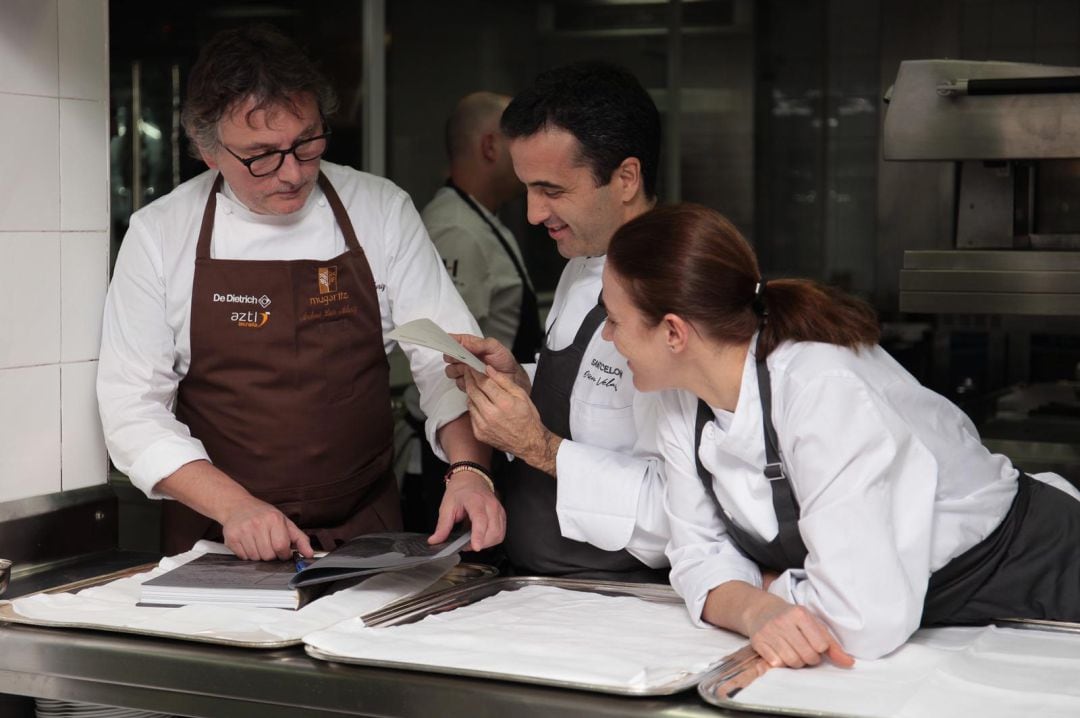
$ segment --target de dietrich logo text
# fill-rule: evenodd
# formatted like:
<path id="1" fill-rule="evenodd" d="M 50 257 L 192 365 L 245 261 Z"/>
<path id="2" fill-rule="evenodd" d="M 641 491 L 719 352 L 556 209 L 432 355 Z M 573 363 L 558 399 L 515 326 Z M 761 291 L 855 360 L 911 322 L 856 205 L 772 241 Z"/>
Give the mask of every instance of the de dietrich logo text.
<path id="1" fill-rule="evenodd" d="M 270 311 L 260 311 L 256 309 L 242 311 L 231 311 L 229 317 L 230 322 L 241 328 L 260 329 L 268 323 L 270 316 Z M 217 303 L 248 305 L 254 305 L 265 310 L 273 301 L 265 294 L 258 296 L 251 294 L 219 293 L 215 292 L 212 296 L 212 302 Z"/>
<path id="2" fill-rule="evenodd" d="M 214 292 L 211 299 L 215 303 L 244 304 L 258 305 L 264 309 L 270 305 L 272 301 L 268 296 L 264 294 L 260 296 L 241 294 L 227 293 L 223 294 Z"/>

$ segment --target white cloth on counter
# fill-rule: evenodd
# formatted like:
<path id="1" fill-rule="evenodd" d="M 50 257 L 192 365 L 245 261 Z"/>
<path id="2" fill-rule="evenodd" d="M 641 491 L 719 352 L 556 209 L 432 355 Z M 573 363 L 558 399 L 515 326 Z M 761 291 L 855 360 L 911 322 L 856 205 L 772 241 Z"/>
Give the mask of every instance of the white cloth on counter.
<path id="1" fill-rule="evenodd" d="M 590 543 L 606 551 L 625 549 L 651 568 L 668 565 L 664 551 L 668 536 L 668 523 L 663 503 L 663 462 L 655 442 L 658 396 L 636 392 L 626 359 L 601 335 L 602 325 L 590 340 L 571 391 L 570 428 L 573 440 L 562 441 L 557 454 L 557 483 L 556 512 L 563 537 Z M 548 317 L 546 343 L 551 350 L 562 350 L 571 344 L 587 313 L 596 306 L 602 287 L 602 273 L 605 257 L 571 258 L 561 275 Z M 526 365 L 526 371 L 532 376 L 536 365 Z"/>
<path id="2" fill-rule="evenodd" d="M 957 716 L 978 716 L 982 718 L 1015 718 L 1019 716 L 1074 718 L 1080 714 L 1080 635 L 1048 631 L 993 627 L 924 629 L 916 632 L 909 642 L 884 659 L 857 662 L 851 670 L 824 664 L 810 669 L 771 669 L 733 697 L 734 702 L 772 710 L 781 709 L 872 718 L 953 718 Z"/>
<path id="3" fill-rule="evenodd" d="M 454 671 L 477 671 L 506 677 L 588 685 L 616 691 L 645 692 L 705 670 L 746 644 L 746 638 L 715 628 L 697 628 L 688 620 L 682 606 L 545 586 L 530 586 L 503 592 L 470 605 L 429 616 L 415 623 L 384 627 L 368 627 L 353 619 L 305 636 L 305 643 L 325 652 L 346 658 L 409 664 L 415 668 L 432 667 Z"/>
<path id="4" fill-rule="evenodd" d="M 107 444 L 115 465 L 151 498 L 163 498 L 152 490 L 155 484 L 188 462 L 209 458 L 203 446 L 173 414 L 178 385 L 189 370 L 191 298 L 196 246 L 205 204 L 217 172 L 208 170 L 132 215 L 118 258 L 106 301 L 97 385 L 98 397 Z M 343 202 L 373 275 L 384 333 L 413 319 L 430 318 L 448 332 L 476 334 L 479 330 L 447 274 L 407 193 L 385 179 L 323 161 L 321 167 Z M 303 208 L 289 215 L 259 215 L 243 207 L 226 183 L 218 196 L 210 254 L 217 259 L 262 260 L 330 259 L 346 251 L 345 239 L 321 188 L 315 186 Z M 442 354 L 414 345 L 403 345 L 427 420 L 426 435 L 433 445 L 436 429 L 466 412 L 466 397 L 444 373 Z M 395 343 L 383 341 L 388 355 Z"/>
<path id="5" fill-rule="evenodd" d="M 826 623 L 847 651 L 861 658 L 877 658 L 900 646 L 919 627 L 929 575 L 997 528 L 1017 492 L 1017 471 L 1006 457 L 988 452 L 969 418 L 945 398 L 923 387 L 879 346 L 855 351 L 829 344 L 784 342 L 769 355 L 773 419 L 784 465 L 800 509 L 799 530 L 809 552 L 804 568 L 785 571 L 768 589 L 788 602 L 805 606 Z M 709 590 L 735 579 L 761 586 L 759 567 L 734 546 L 696 472 L 694 447 L 697 398 L 682 390 L 662 392 L 658 442 L 664 455 L 671 534 L 671 584 L 685 598 L 692 618 L 698 621 Z M 721 504 L 736 524 L 768 542 L 778 533 L 769 480 L 763 475 L 765 453 L 754 350 L 747 355 L 735 412 L 713 409 L 714 417 L 704 428 L 699 454 Z M 1034 475 L 1076 498 L 1077 490 L 1055 474 Z"/>
<path id="6" fill-rule="evenodd" d="M 152 570 L 73 593 L 38 593 L 9 601 L 16 613 L 30 619 L 70 626 L 93 627 L 240 643 L 274 643 L 300 640 L 305 634 L 379 609 L 396 600 L 417 594 L 433 584 L 458 562 L 458 556 L 428 563 L 413 569 L 378 574 L 356 585 L 319 598 L 295 611 L 281 609 L 202 604 L 177 607 L 138 606 L 141 583 L 175 568 L 207 552 L 230 553 L 222 544 L 201 540 L 188 552 L 164 559 Z"/>

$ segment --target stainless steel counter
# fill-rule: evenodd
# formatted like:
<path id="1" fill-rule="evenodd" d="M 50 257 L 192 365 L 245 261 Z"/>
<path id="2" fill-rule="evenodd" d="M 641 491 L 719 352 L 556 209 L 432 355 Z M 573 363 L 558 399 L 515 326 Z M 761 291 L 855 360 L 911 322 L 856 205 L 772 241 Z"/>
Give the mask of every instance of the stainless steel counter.
<path id="1" fill-rule="evenodd" d="M 97 631 L 63 630 L 0 623 L 0 694 L 12 694 L 144 709 L 177 715 L 213 718 L 272 718 L 368 716 L 404 718 L 510 716 L 526 718 L 557 715 L 703 718 L 733 714 L 709 706 L 693 691 L 661 698 L 629 698 L 513 683 L 333 664 L 308 657 L 300 647 L 267 651 L 234 648 Z"/>
<path id="2" fill-rule="evenodd" d="M 428 718 L 432 716 L 586 716 L 713 717 L 726 714 L 705 704 L 694 692 L 663 698 L 626 698 L 496 681 L 475 680 L 404 671 L 366 668 L 328 663 L 309 658 L 300 648 L 260 651 L 96 632 L 4 625 L 0 629 L 0 693 L 123 706 L 187 716 L 243 718 L 295 718 L 299 716 L 391 716 L 403 718 Z"/>

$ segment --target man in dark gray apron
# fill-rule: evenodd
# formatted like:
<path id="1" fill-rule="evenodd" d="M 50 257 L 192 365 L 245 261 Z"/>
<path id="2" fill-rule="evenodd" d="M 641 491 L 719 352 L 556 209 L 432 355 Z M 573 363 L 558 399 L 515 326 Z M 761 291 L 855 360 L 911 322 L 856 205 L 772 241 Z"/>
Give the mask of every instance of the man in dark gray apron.
<path id="1" fill-rule="evenodd" d="M 424 315 L 445 326 L 476 327 L 444 273 L 407 196 L 389 182 L 320 160 L 331 134 L 326 119 L 335 106 L 331 89 L 294 44 L 272 30 L 257 28 L 223 32 L 208 44 L 192 72 L 182 121 L 196 150 L 211 169 L 133 216 L 107 302 L 99 380 L 103 422 L 114 462 L 151 496 L 169 497 L 163 513 L 163 550 L 175 554 L 202 538 L 222 540 L 243 559 L 286 558 L 293 549 L 310 557 L 314 545 L 327 550 L 360 533 L 401 528 L 398 490 L 391 470 L 392 444 L 389 374 L 383 330 Z M 438 355 L 411 350 L 410 363 L 428 407 L 430 433 L 449 460 L 487 466 L 490 452 L 473 437 L 459 392 L 441 376 Z M 499 543 L 505 528 L 502 510 L 483 474 L 463 469 L 448 484 L 434 540 L 444 540 L 455 521 L 471 518 L 474 549 Z"/>
<path id="2" fill-rule="evenodd" d="M 527 187 L 529 222 L 544 225 L 567 262 L 549 316 L 545 342 L 533 373 L 521 367 L 507 348 L 492 340 L 463 337 L 461 342 L 493 367 L 483 376 L 455 363 L 446 372 L 467 389 L 476 437 L 515 456 L 502 487 L 508 516 L 506 552 L 516 572 L 648 580 L 665 580 L 667 525 L 662 503 L 662 464 L 650 444 L 654 431 L 651 397 L 635 392 L 630 367 L 600 335 L 606 314 L 598 303 L 604 256 L 615 229 L 654 205 L 660 134 L 658 110 L 637 80 L 623 69 L 602 63 L 578 63 L 541 74 L 532 86 L 515 97 L 502 116 L 502 130 L 510 139 L 514 170 Z"/>

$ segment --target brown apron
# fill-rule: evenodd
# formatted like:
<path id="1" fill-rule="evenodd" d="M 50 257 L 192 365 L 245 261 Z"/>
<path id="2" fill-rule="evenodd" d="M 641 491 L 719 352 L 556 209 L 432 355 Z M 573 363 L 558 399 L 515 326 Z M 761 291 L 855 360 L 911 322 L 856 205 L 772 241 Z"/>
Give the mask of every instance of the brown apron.
<path id="1" fill-rule="evenodd" d="M 348 245 L 345 253 L 328 260 L 259 261 L 211 259 L 211 238 L 222 177 L 218 175 L 207 200 L 197 245 L 190 321 L 191 365 L 178 390 L 176 415 L 205 446 L 212 463 L 256 497 L 277 507 L 326 550 L 358 534 L 401 528 L 400 502 L 392 470 L 392 424 L 388 364 L 384 350 L 379 303 L 372 273 L 345 209 L 329 181 L 320 173 L 318 181 Z M 168 555 L 187 550 L 199 539 L 222 540 L 222 526 L 178 502 L 166 501 L 162 514 L 162 548 Z"/>

